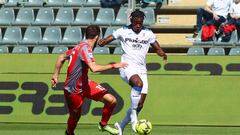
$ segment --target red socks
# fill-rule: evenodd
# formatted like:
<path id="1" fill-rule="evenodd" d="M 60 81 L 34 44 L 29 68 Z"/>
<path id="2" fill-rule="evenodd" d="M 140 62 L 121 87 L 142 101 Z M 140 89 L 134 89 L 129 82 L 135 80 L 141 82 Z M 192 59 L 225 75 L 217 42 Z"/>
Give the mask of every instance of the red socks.
<path id="1" fill-rule="evenodd" d="M 116 104 L 110 104 L 112 105 L 105 104 L 103 109 L 101 123 L 102 126 L 106 126 L 112 114 L 114 108 Z"/>

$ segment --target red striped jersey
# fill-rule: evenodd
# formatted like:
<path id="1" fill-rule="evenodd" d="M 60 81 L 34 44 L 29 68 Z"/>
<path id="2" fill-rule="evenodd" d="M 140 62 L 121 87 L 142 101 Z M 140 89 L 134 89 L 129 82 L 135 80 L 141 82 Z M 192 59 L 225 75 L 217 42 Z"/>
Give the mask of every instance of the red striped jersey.
<path id="1" fill-rule="evenodd" d="M 72 49 L 67 51 L 66 54 L 68 58 L 69 62 L 68 65 L 67 76 L 64 85 L 64 89 L 71 93 L 79 93 L 88 88 L 88 71 L 89 67 L 88 64 L 92 62 L 95 62 L 95 60 L 92 54 L 92 48 L 85 42 L 81 42 L 81 43 L 77 45 Z"/>

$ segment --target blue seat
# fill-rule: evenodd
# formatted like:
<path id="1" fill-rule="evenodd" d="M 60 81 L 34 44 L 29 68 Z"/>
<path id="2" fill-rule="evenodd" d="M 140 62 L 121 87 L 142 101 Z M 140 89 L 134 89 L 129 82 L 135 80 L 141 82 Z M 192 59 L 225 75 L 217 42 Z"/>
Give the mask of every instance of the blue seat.
<path id="1" fill-rule="evenodd" d="M 72 8 L 61 8 L 59 9 L 54 22 L 53 24 L 58 25 L 69 25 L 73 22 L 74 18 L 74 16 Z"/>
<path id="2" fill-rule="evenodd" d="M 87 7 L 101 7 L 100 0 L 87 0 L 87 2 L 82 6 Z"/>
<path id="3" fill-rule="evenodd" d="M 22 40 L 22 32 L 20 27 L 8 27 L 5 32 L 4 37 L 3 35 L 3 39 L 0 43 L 1 44 L 6 44 L 4 45 L 11 44 L 16 44 L 14 45 L 18 44 L 18 42 Z"/>
<path id="4" fill-rule="evenodd" d="M 57 54 L 64 53 L 69 50 L 68 49 L 67 47 L 54 47 L 52 53 Z"/>
<path id="5" fill-rule="evenodd" d="M 42 7 L 43 5 L 44 3 L 45 5 L 47 0 L 28 0 L 28 2 L 24 3 L 24 7 Z"/>
<path id="6" fill-rule="evenodd" d="M 2 33 L 2 29 L 0 29 L 0 43 L 2 40 L 2 35 L 3 37 Z"/>
<path id="7" fill-rule="evenodd" d="M 63 40 L 62 39 L 61 28 L 58 26 L 53 27 L 55 26 L 53 26 L 49 26 L 51 27 L 47 27 L 44 33 L 43 38 L 39 43 L 39 45 L 55 45 L 59 43 L 59 41 Z"/>
<path id="8" fill-rule="evenodd" d="M 199 48 L 193 47 L 195 48 L 189 48 L 187 52 L 187 55 L 205 55 L 204 50 L 203 48 Z"/>
<path id="9" fill-rule="evenodd" d="M 16 46 L 15 48 L 14 46 L 12 53 L 29 53 L 29 51 L 28 47 L 24 46 Z"/>
<path id="10" fill-rule="evenodd" d="M 0 25 L 4 25 L 7 26 L 11 25 L 14 20 L 15 20 L 15 16 L 14 11 L 12 8 L 1 8 L 0 11 Z"/>
<path id="11" fill-rule="evenodd" d="M 0 54 L 3 53 L 9 53 L 9 50 L 7 46 L 0 46 Z"/>
<path id="12" fill-rule="evenodd" d="M 127 25 L 128 16 L 127 15 L 127 8 L 125 7 L 121 7 L 118 12 L 115 20 L 112 24 L 113 25 L 122 25 L 120 26 L 124 25 Z"/>
<path id="13" fill-rule="evenodd" d="M 43 40 L 42 39 L 42 35 L 41 28 L 39 27 L 30 27 L 32 26 L 28 27 L 27 28 L 24 35 L 23 40 L 19 42 L 19 44 L 26 45 L 37 45 L 39 41 Z"/>
<path id="14" fill-rule="evenodd" d="M 104 37 L 105 38 L 110 35 L 113 35 L 111 34 L 119 28 L 120 27 L 108 27 L 105 32 Z M 116 46 L 120 45 L 120 44 L 119 40 L 113 40 L 113 41 L 109 43 L 109 45 L 113 45 Z"/>
<path id="15" fill-rule="evenodd" d="M 93 54 L 110 54 L 110 51 L 108 47 L 95 47 L 95 50 L 94 48 Z"/>
<path id="16" fill-rule="evenodd" d="M 67 6 L 72 7 L 78 7 L 83 6 L 86 2 L 86 0 L 67 0 L 65 4 L 64 5 L 65 7 L 69 7 Z"/>
<path id="17" fill-rule="evenodd" d="M 233 56 L 240 55 L 240 48 L 231 48 L 230 53 L 229 51 L 229 55 Z"/>
<path id="18" fill-rule="evenodd" d="M 18 1 L 20 0 L 8 0 L 7 3 L 4 4 L 5 7 L 16 7 L 18 5 Z"/>
<path id="19" fill-rule="evenodd" d="M 113 54 L 115 54 L 120 55 L 124 53 L 124 52 L 122 48 L 123 47 L 116 47 L 114 50 Z"/>
<path id="20" fill-rule="evenodd" d="M 44 46 L 36 46 L 35 48 L 34 46 L 32 53 L 39 54 L 45 54 L 49 53 L 49 51 L 48 47 Z"/>
<path id="21" fill-rule="evenodd" d="M 34 20 L 34 13 L 32 8 L 20 8 L 15 21 L 14 20 L 13 24 L 18 25 L 31 25 L 31 24 Z"/>
<path id="22" fill-rule="evenodd" d="M 214 47 L 212 48 L 210 48 L 207 54 L 210 55 L 218 56 L 225 55 L 225 51 L 224 48 Z"/>
<path id="23" fill-rule="evenodd" d="M 48 0 L 46 5 L 44 6 L 51 7 L 60 7 L 64 5 L 65 2 L 66 4 L 66 0 Z"/>
<path id="24" fill-rule="evenodd" d="M 40 8 L 38 12 L 35 20 L 33 24 L 34 25 L 42 25 L 40 26 L 45 25 L 51 25 L 51 24 L 54 20 L 54 13 L 52 8 Z"/>
<path id="25" fill-rule="evenodd" d="M 72 24 L 73 25 L 88 25 L 93 23 L 94 22 L 94 18 L 93 9 L 91 8 L 80 8 L 77 13 L 75 19 Z"/>
<path id="26" fill-rule="evenodd" d="M 67 27 L 64 34 L 62 41 L 61 40 L 60 44 L 69 45 L 74 45 L 78 43 L 82 40 L 82 32 L 80 27 Z"/>
<path id="27" fill-rule="evenodd" d="M 156 20 L 155 22 L 155 13 L 153 9 L 151 8 L 145 8 L 141 9 L 144 13 L 145 14 L 144 25 L 151 25 L 155 24 Z"/>
<path id="28" fill-rule="evenodd" d="M 113 22 L 115 18 L 114 10 L 111 8 L 100 8 L 95 21 L 94 24 L 99 25 L 111 25 Z"/>
<path id="29" fill-rule="evenodd" d="M 237 34 L 237 30 L 236 30 L 232 32 L 230 39 L 228 42 L 223 42 L 222 40 L 222 36 L 218 38 L 218 40 L 214 42 L 214 45 L 217 46 L 234 46 L 234 45 L 237 41 L 238 36 L 237 38 L 238 35 Z"/>

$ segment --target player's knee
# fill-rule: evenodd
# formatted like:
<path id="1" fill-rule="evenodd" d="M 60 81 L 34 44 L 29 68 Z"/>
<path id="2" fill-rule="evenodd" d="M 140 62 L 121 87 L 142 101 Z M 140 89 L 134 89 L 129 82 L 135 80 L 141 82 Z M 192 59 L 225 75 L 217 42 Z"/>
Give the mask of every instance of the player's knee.
<path id="1" fill-rule="evenodd" d="M 111 103 L 111 105 L 116 105 L 117 104 L 117 100 L 114 96 Z"/>

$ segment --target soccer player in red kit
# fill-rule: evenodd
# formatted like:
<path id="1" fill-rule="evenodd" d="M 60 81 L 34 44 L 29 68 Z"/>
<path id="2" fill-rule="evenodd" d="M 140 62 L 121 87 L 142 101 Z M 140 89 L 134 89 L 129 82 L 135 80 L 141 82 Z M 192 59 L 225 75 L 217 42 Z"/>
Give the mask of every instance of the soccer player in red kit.
<path id="1" fill-rule="evenodd" d="M 93 81 L 88 79 L 88 69 L 90 68 L 91 71 L 94 72 L 102 71 L 114 68 L 120 68 L 125 67 L 129 64 L 125 63 L 117 63 L 113 64 L 101 65 L 97 64 L 92 54 L 92 51 L 96 45 L 100 34 L 100 27 L 93 25 L 89 25 L 86 30 L 86 40 L 81 42 L 72 49 L 63 54 L 60 54 L 57 60 L 54 71 L 51 81 L 53 87 L 55 87 L 58 82 L 59 76 L 60 71 L 65 60 L 69 60 L 68 66 L 67 75 L 64 85 L 64 94 L 69 111 L 69 117 L 67 123 L 66 135 L 74 135 L 74 131 L 81 116 L 81 108 L 85 97 L 96 101 L 100 101 L 104 103 L 103 111 L 101 120 L 98 126 L 100 130 L 108 132 L 112 134 L 119 134 L 118 130 L 109 126 L 108 123 L 114 108 L 117 102 L 116 98 L 112 95 L 104 88 Z"/>

